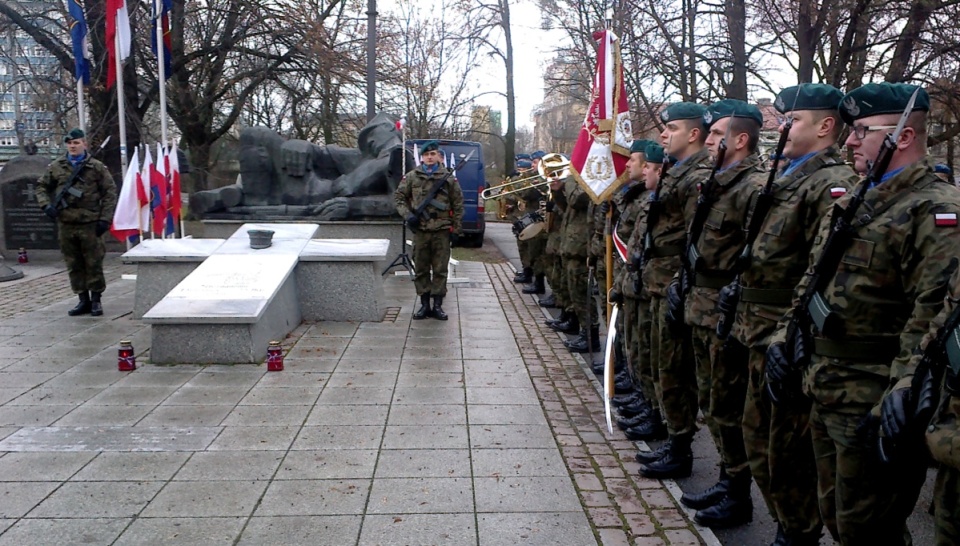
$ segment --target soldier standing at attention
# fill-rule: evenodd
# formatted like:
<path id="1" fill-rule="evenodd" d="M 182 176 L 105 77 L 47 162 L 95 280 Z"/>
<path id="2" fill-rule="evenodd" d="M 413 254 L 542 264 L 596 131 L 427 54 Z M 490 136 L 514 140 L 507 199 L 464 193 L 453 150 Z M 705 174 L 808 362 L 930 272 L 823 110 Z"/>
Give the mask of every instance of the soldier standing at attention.
<path id="1" fill-rule="evenodd" d="M 514 283 L 525 284 L 532 283 L 534 279 L 534 273 L 532 265 L 529 260 L 528 245 L 527 241 L 522 241 L 517 238 L 518 253 L 522 267 L 514 279 Z M 508 209 L 513 209 L 513 214 L 508 218 L 512 223 L 518 220 L 531 211 L 527 207 L 527 202 L 523 197 L 522 193 L 514 193 L 507 196 Z M 530 154 L 519 154 L 515 156 L 516 162 L 516 170 L 512 180 L 522 180 L 533 174 L 533 163 Z M 517 190 L 521 186 L 517 186 L 512 189 Z M 522 201 L 524 206 L 519 206 Z"/>
<path id="2" fill-rule="evenodd" d="M 449 316 L 441 309 L 446 290 L 447 273 L 451 249 L 451 234 L 461 234 L 464 211 L 463 194 L 458 182 L 441 163 L 442 158 L 437 141 L 428 141 L 421 146 L 421 165 L 406 174 L 399 184 L 394 196 L 397 210 L 413 231 L 413 258 L 415 266 L 415 286 L 422 305 L 413 315 L 413 319 L 418 320 L 431 316 L 440 320 L 447 320 Z M 442 186 L 433 198 L 424 207 L 421 215 L 416 215 L 415 211 L 424 201 L 435 185 L 442 182 Z M 431 295 L 433 299 L 433 309 L 429 308 Z"/>
<path id="3" fill-rule="evenodd" d="M 816 491 L 816 470 L 806 411 L 772 405 L 764 390 L 764 360 L 769 340 L 779 320 L 790 308 L 794 288 L 802 278 L 820 221 L 841 197 L 854 187 L 858 179 L 853 169 L 844 162 L 837 146 L 837 140 L 844 126 L 837 108 L 843 93 L 829 84 L 803 84 L 782 89 L 773 105 L 784 117 L 780 130 L 791 124 L 780 164 L 788 163 L 773 184 L 771 205 L 743 265 L 740 281 L 742 291 L 731 335 L 749 349 L 749 377 L 743 420 L 744 440 L 752 474 L 778 527 L 778 544 L 817 546 L 822 530 Z"/>
<path id="4" fill-rule="evenodd" d="M 884 466 L 879 460 L 876 439 L 863 424 L 868 414 L 879 418 L 884 397 L 895 405 L 906 405 L 905 395 L 910 391 L 911 357 L 940 311 L 960 250 L 957 216 L 960 211 L 960 193 L 937 177 L 927 159 L 927 128 L 928 94 L 921 89 L 897 139 L 888 167 L 866 186 L 864 201 L 851 225 L 852 237 L 842 248 L 838 266 L 822 273 L 815 305 L 808 306 L 810 323 L 821 325 L 799 329 L 790 349 L 785 348 L 787 323 L 794 320 L 801 295 L 805 295 L 814 269 L 809 268 L 794 293 L 794 309 L 782 320 L 767 352 L 766 377 L 770 390 L 779 397 L 795 384 L 791 380 L 802 371 L 802 390 L 812 401 L 810 424 L 817 466 L 820 515 L 835 541 L 847 546 L 867 544 L 901 545 L 911 543 L 906 519 L 914 506 L 926 466 L 904 467 Z M 868 174 L 886 139 L 892 134 L 917 87 L 900 83 L 879 83 L 855 88 L 839 102 L 840 117 L 852 128 L 845 144 L 853 153 L 855 171 Z M 835 220 L 859 188 L 847 194 L 821 223 L 811 254 L 811 264 L 818 263 Z M 800 338 L 807 359 L 795 348 Z"/>
<path id="5" fill-rule="evenodd" d="M 45 214 L 58 223 L 59 245 L 67 268 L 72 290 L 79 296 L 79 303 L 67 313 L 71 316 L 88 314 L 102 316 L 101 296 L 106 287 L 103 271 L 105 246 L 101 236 L 109 230 L 117 202 L 117 190 L 112 177 L 105 165 L 88 154 L 84 131 L 74 127 L 64 138 L 67 148 L 67 154 L 51 163 L 46 173 L 39 179 L 36 194 L 37 201 Z M 69 184 L 70 191 L 63 193 L 64 188 Z M 60 202 L 53 202 L 62 194 Z"/>
<path id="6" fill-rule="evenodd" d="M 588 271 L 587 260 L 591 226 L 589 211 L 592 202 L 589 196 L 572 176 L 568 176 L 564 183 L 564 194 L 566 201 L 566 209 L 563 220 L 563 238 L 560 249 L 565 270 L 571 310 L 573 314 L 573 318 L 579 326 L 579 335 L 562 343 L 570 352 L 587 353 L 599 350 L 599 319 L 596 312 L 588 312 L 589 306 L 593 301 L 592 295 L 587 302 Z M 560 331 L 568 331 L 572 329 L 568 328 Z M 588 345 L 588 338 L 593 342 Z"/>
<path id="7" fill-rule="evenodd" d="M 703 122 L 704 107 L 693 103 L 673 103 L 660 113 L 664 127 L 660 137 L 666 153 L 678 161 L 665 175 L 657 204 L 651 201 L 650 206 L 658 206 L 661 211 L 656 223 L 649 226 L 652 244 L 642 252 L 650 257 L 643 262 L 642 283 L 651 296 L 651 361 L 659 367 L 660 401 L 670 440 L 655 452 L 638 452 L 637 459 L 642 465 L 639 473 L 645 477 L 655 479 L 675 479 L 691 475 L 693 458 L 691 445 L 695 431 L 698 408 L 695 369 L 688 331 L 674 332 L 667 325 L 665 291 L 673 276 L 680 268 L 680 255 L 683 251 L 688 219 L 696 199 L 697 186 L 710 176 L 709 153 L 704 147 L 706 132 Z M 620 407 L 621 413 L 626 410 L 634 414 L 630 405 Z M 654 410 L 654 418 L 660 418 Z"/>

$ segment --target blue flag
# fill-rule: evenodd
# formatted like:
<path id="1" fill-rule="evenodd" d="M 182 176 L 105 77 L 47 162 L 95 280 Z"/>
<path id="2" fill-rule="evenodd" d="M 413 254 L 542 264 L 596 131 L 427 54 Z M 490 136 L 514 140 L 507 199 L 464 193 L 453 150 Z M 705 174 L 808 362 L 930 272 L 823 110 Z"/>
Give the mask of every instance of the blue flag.
<path id="1" fill-rule="evenodd" d="M 172 46 L 170 34 L 169 18 L 169 14 L 172 9 L 172 0 L 160 0 L 161 8 L 161 13 L 153 18 L 151 37 L 151 49 L 154 54 L 158 54 L 156 34 L 157 34 L 157 20 L 160 20 L 162 29 L 164 72 L 165 80 L 170 78 L 172 74 L 171 65 Z"/>
<path id="2" fill-rule="evenodd" d="M 77 80 L 82 80 L 84 85 L 90 84 L 90 62 L 87 56 L 87 26 L 83 9 L 81 4 L 82 0 L 67 0 L 68 11 L 72 20 L 69 25 L 72 42 L 72 47 L 75 60 L 75 76 Z"/>

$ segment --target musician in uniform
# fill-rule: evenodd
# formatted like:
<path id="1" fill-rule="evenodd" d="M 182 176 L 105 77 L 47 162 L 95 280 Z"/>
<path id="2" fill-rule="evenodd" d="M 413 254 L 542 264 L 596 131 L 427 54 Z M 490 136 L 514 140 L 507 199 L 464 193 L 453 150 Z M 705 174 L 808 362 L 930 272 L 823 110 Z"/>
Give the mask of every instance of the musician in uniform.
<path id="1" fill-rule="evenodd" d="M 514 279 L 515 283 L 522 284 L 533 283 L 533 266 L 529 262 L 529 255 L 527 242 L 518 239 L 517 243 L 518 253 L 522 267 Z M 509 219 L 515 226 L 514 232 L 515 236 L 519 236 L 517 229 L 517 221 L 530 211 L 527 207 L 528 203 L 519 192 L 513 192 L 503 198 L 508 202 L 508 208 L 514 211 Z M 512 181 L 520 181 L 532 175 L 533 163 L 529 154 L 517 154 L 516 159 L 516 174 L 512 177 Z M 513 187 L 514 191 L 518 187 Z"/>
<path id="2" fill-rule="evenodd" d="M 66 265 L 72 291 L 79 296 L 79 303 L 67 312 L 69 316 L 88 314 L 99 317 L 103 314 L 101 295 L 106 286 L 103 270 L 105 246 L 101 236 L 109 230 L 117 202 L 117 190 L 111 174 L 103 163 L 89 156 L 84 131 L 75 127 L 63 138 L 67 148 L 66 155 L 52 162 L 47 171 L 37 182 L 36 199 L 43 212 L 58 224 L 59 245 Z M 54 201 L 72 179 L 71 191 L 66 193 L 60 203 Z"/>
<path id="3" fill-rule="evenodd" d="M 447 290 L 447 274 L 451 248 L 451 234 L 461 234 L 464 214 L 464 201 L 460 186 L 449 170 L 441 164 L 442 158 L 437 141 L 429 141 L 420 146 L 421 164 L 415 169 L 407 173 L 401 181 L 394 195 L 397 210 L 413 231 L 413 259 L 415 266 L 415 284 L 421 305 L 412 318 L 418 320 L 431 316 L 440 320 L 447 320 L 447 315 L 441 307 Z M 434 187 L 443 182 L 433 198 L 425 202 Z M 423 205 L 422 215 L 415 213 Z M 432 310 L 430 306 L 431 295 L 433 299 Z"/>
<path id="4" fill-rule="evenodd" d="M 522 290 L 523 293 L 541 295 L 545 293 L 545 278 L 547 265 L 544 259 L 544 252 L 547 241 L 547 235 L 545 231 L 541 231 L 526 241 L 528 261 L 532 269 L 534 283 L 526 285 Z M 520 196 L 524 199 L 526 211 L 542 214 L 541 206 L 547 198 L 545 186 L 529 187 L 522 192 Z M 539 172 L 539 164 L 546 153 L 538 150 L 531 154 L 532 162 L 532 172 Z M 541 184 L 545 181 L 540 178 L 535 178 L 532 184 Z"/>

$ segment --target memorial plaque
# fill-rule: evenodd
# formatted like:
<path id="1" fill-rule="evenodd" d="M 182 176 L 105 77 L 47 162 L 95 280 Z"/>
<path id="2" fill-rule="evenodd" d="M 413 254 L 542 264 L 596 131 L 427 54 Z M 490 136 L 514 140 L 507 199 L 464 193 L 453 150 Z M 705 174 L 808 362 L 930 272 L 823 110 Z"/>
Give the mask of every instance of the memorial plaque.
<path id="1" fill-rule="evenodd" d="M 46 216 L 41 210 L 36 200 L 35 193 L 36 181 L 24 178 L 20 178 L 2 184 L 2 210 L 5 247 L 9 249 L 17 249 L 21 247 L 29 249 L 59 249 L 56 223 Z"/>

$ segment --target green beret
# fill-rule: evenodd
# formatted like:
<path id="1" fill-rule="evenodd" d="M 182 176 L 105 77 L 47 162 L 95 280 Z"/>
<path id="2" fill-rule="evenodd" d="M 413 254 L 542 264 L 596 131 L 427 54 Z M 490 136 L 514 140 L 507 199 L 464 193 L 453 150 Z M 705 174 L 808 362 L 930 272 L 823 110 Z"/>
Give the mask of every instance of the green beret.
<path id="1" fill-rule="evenodd" d="M 790 111 L 813 110 L 835 110 L 844 94 L 838 89 L 828 84 L 810 83 L 805 83 L 795 86 L 787 87 L 780 92 L 775 100 L 774 105 L 778 112 L 783 113 Z"/>
<path id="2" fill-rule="evenodd" d="M 420 151 L 421 156 L 431 151 L 439 151 L 439 142 L 435 140 L 429 140 L 421 144 Z"/>
<path id="3" fill-rule="evenodd" d="M 661 111 L 660 116 L 661 121 L 665 123 L 677 120 L 698 119 L 702 117 L 706 108 L 698 104 L 685 102 L 671 104 Z"/>
<path id="4" fill-rule="evenodd" d="M 647 162 L 656 164 L 659 163 L 663 163 L 665 158 L 665 151 L 663 147 L 658 144 L 652 142 L 646 147 L 645 155 Z"/>
<path id="5" fill-rule="evenodd" d="M 68 142 L 72 140 L 81 139 L 85 138 L 85 132 L 79 128 L 72 128 L 64 137 L 64 143 Z"/>
<path id="6" fill-rule="evenodd" d="M 639 139 L 633 141 L 630 150 L 631 154 L 634 153 L 640 153 L 645 154 L 646 149 L 648 145 L 653 143 L 653 141 L 646 139 Z"/>
<path id="7" fill-rule="evenodd" d="M 855 120 L 882 114 L 902 114 L 917 86 L 901 83 L 884 83 L 869 83 L 848 93 L 842 98 L 839 104 L 839 110 L 844 122 L 851 125 Z M 914 105 L 913 111 L 929 111 L 930 107 L 929 95 L 921 88 Z"/>
<path id="8" fill-rule="evenodd" d="M 735 99 L 725 99 L 711 104 L 703 115 L 703 121 L 705 126 L 710 127 L 714 123 L 719 120 L 726 117 L 734 117 L 751 119 L 756 122 L 761 127 L 763 123 L 763 116 L 758 108 L 743 101 Z"/>

